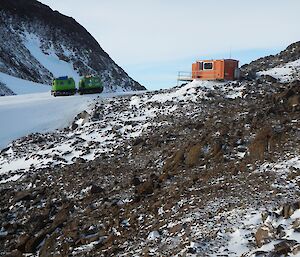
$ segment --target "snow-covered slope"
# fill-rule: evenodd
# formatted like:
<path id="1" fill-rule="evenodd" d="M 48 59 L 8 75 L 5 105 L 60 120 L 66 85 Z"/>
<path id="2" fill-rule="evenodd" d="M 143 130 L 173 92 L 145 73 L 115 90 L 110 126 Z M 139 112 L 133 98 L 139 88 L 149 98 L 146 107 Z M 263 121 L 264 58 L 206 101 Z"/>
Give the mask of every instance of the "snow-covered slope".
<path id="1" fill-rule="evenodd" d="M 0 150 L 13 140 L 29 134 L 37 132 L 42 133 L 53 131 L 57 129 L 61 129 L 70 125 L 77 114 L 87 109 L 91 105 L 95 104 L 95 98 L 97 101 L 119 95 L 115 93 L 106 93 L 99 95 L 77 95 L 65 97 L 54 97 L 50 94 L 48 86 L 42 85 L 27 84 L 25 93 L 23 89 L 24 84 L 20 83 L 21 87 L 15 87 L 16 91 L 21 95 L 1 97 L 0 100 L 0 118 L 1 122 L 0 131 Z M 133 92 L 126 92 L 126 94 L 133 94 Z M 38 92 L 40 91 L 43 93 L 31 93 L 34 92 Z"/>
<path id="2" fill-rule="evenodd" d="M 300 80 L 300 59 L 295 61 L 282 64 L 278 66 L 267 70 L 261 71 L 257 73 L 259 76 L 264 75 L 269 75 L 277 79 L 281 82 L 290 82 L 296 80 Z"/>
<path id="3" fill-rule="evenodd" d="M 57 55 L 53 46 L 43 51 L 42 48 L 42 43 L 40 38 L 36 34 L 32 33 L 25 32 L 22 36 L 23 43 L 25 47 L 29 50 L 30 54 L 49 71 L 53 74 L 54 77 L 67 76 L 73 77 L 76 83 L 78 84 L 80 77 L 79 70 L 75 70 L 73 62 L 68 62 L 60 59 Z M 64 48 L 63 44 L 62 46 L 63 50 L 66 57 L 70 57 L 72 53 Z"/>
<path id="4" fill-rule="evenodd" d="M 258 76 L 263 75 L 269 75 L 283 82 L 287 82 L 299 79 L 300 52 L 300 40 L 288 46 L 286 49 L 275 55 L 266 56 L 253 61 L 252 62 L 241 67 L 242 73 L 244 77 L 255 78 L 257 74 Z"/>
<path id="5" fill-rule="evenodd" d="M 18 95 L 21 94 L 30 94 L 35 93 L 48 92 L 50 96 L 51 87 L 50 85 L 46 85 L 39 83 L 37 83 L 30 81 L 18 78 L 4 73 L 0 72 L 0 82 L 2 83 L 13 92 Z"/>
<path id="6" fill-rule="evenodd" d="M 44 84 L 50 84 L 53 77 L 64 75 L 73 76 L 77 82 L 80 76 L 95 74 L 99 75 L 103 82 L 106 92 L 115 91 L 120 91 L 143 90 L 145 88 L 128 76 L 126 72 L 114 62 L 93 37 L 79 24 L 72 18 L 65 16 L 34 0 L 2 0 L 0 3 L 0 33 L 1 37 L 0 44 L 0 72 L 24 79 Z"/>
<path id="7" fill-rule="evenodd" d="M 86 109 L 90 102 L 95 96 L 92 95 L 88 96 L 75 96 L 55 98 L 48 92 L 44 93 L 28 94 L 24 95 L 10 96 L 0 98 L 0 118 L 1 122 L 0 131 L 0 148 L 4 147 L 13 140 L 34 132 L 46 132 L 65 127 L 73 120 L 76 114 L 85 109 Z"/>

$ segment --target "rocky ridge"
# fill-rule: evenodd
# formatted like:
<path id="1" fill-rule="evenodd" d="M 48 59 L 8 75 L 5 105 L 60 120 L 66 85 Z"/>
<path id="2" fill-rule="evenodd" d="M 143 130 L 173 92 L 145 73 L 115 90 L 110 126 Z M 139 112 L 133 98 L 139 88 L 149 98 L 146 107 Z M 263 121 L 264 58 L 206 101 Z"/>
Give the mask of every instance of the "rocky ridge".
<path id="1" fill-rule="evenodd" d="M 129 77 L 127 73 L 114 62 L 105 51 L 101 48 L 96 40 L 79 24 L 73 18 L 65 16 L 34 0 L 3 0 L 0 4 L 0 33 L 1 37 L 0 46 L 0 72 L 31 81 L 47 84 L 51 84 L 51 80 L 58 75 L 56 70 L 48 65 L 49 60 L 53 60 L 63 66 L 67 73 L 66 67 L 72 71 L 67 75 L 78 74 L 75 76 L 80 76 L 92 74 L 98 74 L 101 78 L 104 84 L 106 91 L 119 91 L 140 90 L 145 88 Z"/>
<path id="2" fill-rule="evenodd" d="M 300 163 L 299 154 L 299 126 L 300 82 L 280 83 L 263 77 L 252 81 L 228 82 L 193 82 L 174 89 L 120 97 L 109 100 L 98 99 L 96 104 L 76 117 L 73 124 L 64 130 L 46 134 L 34 134 L 15 141 L 0 153 L 1 188 L 0 245 L 1 253 L 16 256 L 35 253 L 45 257 L 49 252 L 62 256 L 223 256 L 267 256 L 283 254 L 296 255 L 299 251 L 298 228 Z"/>
<path id="3" fill-rule="evenodd" d="M 289 82 L 299 78 L 300 66 L 300 40 L 288 46 L 286 49 L 275 55 L 271 55 L 264 57 L 258 59 L 242 66 L 241 69 L 244 77 L 252 78 L 256 77 L 256 73 L 263 72 L 258 75 L 265 75 L 265 74 L 269 75 L 283 79 L 283 82 Z M 268 70 L 274 70 L 271 74 L 263 71 L 268 71 Z M 289 73 L 286 69 L 290 69 Z M 283 67 L 284 71 L 281 71 Z"/>

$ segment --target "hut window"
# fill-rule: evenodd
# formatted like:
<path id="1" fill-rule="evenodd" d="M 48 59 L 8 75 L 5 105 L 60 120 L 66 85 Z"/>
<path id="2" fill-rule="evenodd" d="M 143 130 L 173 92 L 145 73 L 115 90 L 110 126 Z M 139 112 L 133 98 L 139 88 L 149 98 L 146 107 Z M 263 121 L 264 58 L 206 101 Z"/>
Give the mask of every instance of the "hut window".
<path id="1" fill-rule="evenodd" d="M 206 70 L 212 70 L 213 68 L 213 63 L 211 62 L 207 62 L 203 64 L 203 69 Z"/>

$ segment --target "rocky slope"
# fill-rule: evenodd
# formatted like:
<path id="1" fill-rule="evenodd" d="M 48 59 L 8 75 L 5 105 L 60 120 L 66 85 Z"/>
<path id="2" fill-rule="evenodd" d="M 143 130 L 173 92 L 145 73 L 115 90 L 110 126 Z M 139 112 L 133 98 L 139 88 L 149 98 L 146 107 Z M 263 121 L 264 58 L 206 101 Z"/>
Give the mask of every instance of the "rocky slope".
<path id="1" fill-rule="evenodd" d="M 278 256 L 282 254 L 293 256 L 299 253 L 299 181 L 300 156 L 299 126 L 300 82 L 296 81 L 289 84 L 269 81 L 263 77 L 259 80 L 223 83 L 211 82 L 194 82 L 174 89 L 120 97 L 105 100 L 99 99 L 97 103 L 76 117 L 72 125 L 64 130 L 46 134 L 33 134 L 15 141 L 0 153 L 1 174 L 0 251 L 1 255 L 18 256 L 29 254 L 64 256 L 239 256 Z"/>
<path id="2" fill-rule="evenodd" d="M 241 256 L 246 257 L 299 256 L 300 252 L 300 122 L 300 81 L 284 72 L 278 75 L 278 79 L 262 74 L 256 79 L 233 82 L 217 82 L 197 81 L 171 89 L 116 97 L 109 99 L 99 98 L 84 111 L 77 115 L 72 124 L 64 129 L 50 133 L 29 135 L 14 141 L 0 152 L 0 255 L 7 256 L 196 256 Z"/>
<path id="3" fill-rule="evenodd" d="M 269 75 L 278 79 L 280 79 L 284 82 L 289 82 L 296 79 L 300 79 L 300 40 L 288 46 L 286 49 L 275 55 L 272 55 L 260 58 L 252 62 L 241 67 L 242 73 L 243 71 L 244 76 L 252 78 L 256 76 L 256 72 L 259 75 Z"/>
<path id="4" fill-rule="evenodd" d="M 81 75 L 95 74 L 100 75 L 104 83 L 106 91 L 119 91 L 138 90 L 145 89 L 140 84 L 129 77 L 122 68 L 117 65 L 99 45 L 95 39 L 79 24 L 72 18 L 65 16 L 34 0 L 2 0 L 0 3 L 0 33 L 1 37 L 0 46 L 0 71 L 10 75 L 32 81 L 46 84 L 50 84 L 53 77 L 57 76 L 66 75 L 73 76 L 77 81 Z"/>

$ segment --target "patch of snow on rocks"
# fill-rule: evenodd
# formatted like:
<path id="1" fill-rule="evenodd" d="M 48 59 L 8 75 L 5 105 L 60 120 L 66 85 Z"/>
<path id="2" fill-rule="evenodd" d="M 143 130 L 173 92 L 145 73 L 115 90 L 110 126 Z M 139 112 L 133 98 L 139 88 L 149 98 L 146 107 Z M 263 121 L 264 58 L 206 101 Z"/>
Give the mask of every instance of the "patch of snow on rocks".
<path id="1" fill-rule="evenodd" d="M 292 81 L 296 79 L 300 79 L 300 59 L 295 61 L 287 63 L 281 66 L 280 66 L 267 70 L 256 73 L 260 76 L 263 75 L 269 75 L 277 79 L 281 82 L 288 82 Z"/>

